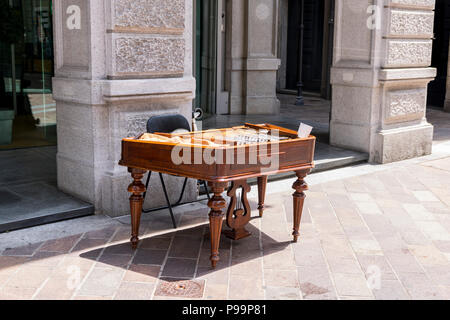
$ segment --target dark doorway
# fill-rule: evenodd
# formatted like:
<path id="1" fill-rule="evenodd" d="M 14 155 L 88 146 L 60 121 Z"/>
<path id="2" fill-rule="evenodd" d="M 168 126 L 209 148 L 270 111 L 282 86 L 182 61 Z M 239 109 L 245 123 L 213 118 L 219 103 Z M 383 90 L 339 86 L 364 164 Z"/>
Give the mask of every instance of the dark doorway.
<path id="1" fill-rule="evenodd" d="M 218 46 L 218 10 L 219 0 L 212 1 L 208 0 L 195 0 L 195 14 L 196 12 L 195 25 L 196 34 L 195 43 L 195 77 L 197 82 L 196 97 L 194 104 L 196 108 L 201 108 L 207 114 L 215 114 L 217 111 L 217 78 L 218 70 L 217 66 Z"/>
<path id="2" fill-rule="evenodd" d="M 450 23 L 450 1 L 446 0 L 437 0 L 436 3 L 434 33 L 435 31 L 435 40 L 433 44 L 432 67 L 437 68 L 437 74 L 436 79 L 429 84 L 428 91 L 428 104 L 434 106 L 442 108 L 444 106 L 446 90 L 449 51 Z"/>
<path id="3" fill-rule="evenodd" d="M 304 30 L 303 43 L 303 66 L 302 79 L 305 91 L 316 92 L 320 92 L 322 84 L 323 51 L 324 39 L 324 18 L 325 0 L 304 0 L 303 25 Z M 286 89 L 296 90 L 298 80 L 299 46 L 300 42 L 299 37 L 302 26 L 301 15 L 302 17 L 301 1 L 297 0 L 289 0 L 288 15 L 288 29 Z"/>
<path id="4" fill-rule="evenodd" d="M 56 113 L 55 102 L 52 98 L 53 54 L 53 45 L 52 14 L 51 1 L 38 1 L 0 0 L 1 29 L 0 36 L 0 131 L 2 135 L 0 139 L 0 150 L 39 146 L 56 145 Z"/>

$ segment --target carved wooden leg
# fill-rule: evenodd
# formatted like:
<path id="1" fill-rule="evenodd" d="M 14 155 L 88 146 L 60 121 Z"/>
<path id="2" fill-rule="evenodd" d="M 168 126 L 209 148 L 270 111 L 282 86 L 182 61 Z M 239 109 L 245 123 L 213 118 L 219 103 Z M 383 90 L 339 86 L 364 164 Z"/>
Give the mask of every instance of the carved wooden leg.
<path id="1" fill-rule="evenodd" d="M 219 247 L 224 215 L 223 209 L 226 207 L 226 202 L 222 195 L 227 185 L 226 183 L 209 183 L 211 191 L 214 195 L 208 202 L 208 206 L 211 210 L 209 215 L 210 225 L 211 250 L 211 254 L 210 258 L 211 262 L 213 268 L 215 268 L 219 259 Z"/>
<path id="2" fill-rule="evenodd" d="M 227 225 L 233 230 L 228 230 L 223 233 L 228 237 L 233 240 L 238 240 L 242 239 L 251 235 L 251 233 L 246 230 L 245 227 L 251 219 L 251 210 L 249 202 L 247 198 L 247 194 L 251 189 L 246 180 L 242 180 L 238 181 L 234 181 L 232 185 L 227 194 L 230 198 L 230 203 L 227 212 Z M 240 200 L 236 194 L 239 188 L 242 188 L 242 194 Z"/>
<path id="3" fill-rule="evenodd" d="M 266 185 L 267 187 L 268 176 L 261 176 L 263 177 L 258 177 L 258 208 L 260 217 L 264 217 L 263 216 L 265 205 Z"/>
<path id="4" fill-rule="evenodd" d="M 304 179 L 306 177 L 310 170 L 303 170 L 296 172 L 298 179 L 294 184 L 292 188 L 296 190 L 293 196 L 294 226 L 293 229 L 294 242 L 297 242 L 300 235 L 299 231 L 302 214 L 303 209 L 304 201 L 306 197 L 304 191 L 308 190 L 308 186 Z"/>
<path id="5" fill-rule="evenodd" d="M 129 168 L 128 170 L 131 174 L 133 181 L 128 188 L 128 192 L 132 193 L 130 198 L 131 220 L 132 227 L 131 240 L 132 248 L 136 250 L 139 240 L 139 229 L 142 209 L 144 197 L 141 195 L 146 192 L 145 186 L 142 182 L 143 177 L 147 171 L 139 169 Z"/>

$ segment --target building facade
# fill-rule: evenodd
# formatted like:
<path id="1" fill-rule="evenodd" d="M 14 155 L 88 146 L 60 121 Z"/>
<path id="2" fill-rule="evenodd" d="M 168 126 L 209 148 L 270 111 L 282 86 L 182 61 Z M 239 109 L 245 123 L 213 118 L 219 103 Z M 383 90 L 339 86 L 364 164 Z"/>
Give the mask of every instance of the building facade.
<path id="1" fill-rule="evenodd" d="M 434 128 L 426 121 L 426 113 L 429 83 L 435 79 L 437 72 L 432 63 L 436 0 L 225 0 L 207 1 L 195 0 L 59 0 L 47 5 L 53 14 L 52 43 L 54 47 L 52 95 L 56 107 L 58 187 L 65 192 L 95 205 L 97 212 L 117 217 L 128 212 L 126 187 L 129 183 L 128 171 L 119 165 L 122 138 L 144 132 L 147 119 L 153 115 L 176 112 L 190 118 L 194 105 L 204 107 L 210 114 L 254 114 L 271 115 L 281 112 L 276 90 L 294 90 L 298 81 L 298 31 L 300 2 L 304 37 L 303 58 L 305 89 L 319 92 L 321 96 L 332 100 L 330 135 L 332 145 L 369 153 L 371 162 L 386 163 L 431 154 Z M 167 177 L 167 183 L 175 196 L 181 187 L 178 178 Z M 196 182 L 189 182 L 187 200 L 196 198 Z M 162 194 L 153 192 L 151 202 L 155 206 L 165 203 Z M 444 107 L 450 110 L 450 89 Z M 150 188 L 160 190 L 155 178 Z"/>

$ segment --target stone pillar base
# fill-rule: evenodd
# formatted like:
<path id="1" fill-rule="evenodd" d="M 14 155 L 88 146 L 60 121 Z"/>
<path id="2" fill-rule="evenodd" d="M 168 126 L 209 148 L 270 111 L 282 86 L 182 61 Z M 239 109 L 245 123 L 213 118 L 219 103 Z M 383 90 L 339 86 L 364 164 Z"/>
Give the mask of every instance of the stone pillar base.
<path id="1" fill-rule="evenodd" d="M 78 161 L 59 154 L 57 156 L 57 178 L 58 188 L 62 191 L 86 202 L 93 204 L 97 207 L 98 203 L 96 197 L 95 174 L 95 170 L 91 163 L 86 162 L 82 164 Z"/>
<path id="2" fill-rule="evenodd" d="M 332 121 L 330 127 L 330 143 L 332 146 L 349 149 L 366 153 L 370 153 L 369 143 L 370 139 L 370 127 L 368 126 L 353 124 L 341 123 L 336 121 Z"/>
<path id="3" fill-rule="evenodd" d="M 450 100 L 446 100 L 444 106 L 444 111 L 446 112 L 450 112 Z"/>
<path id="4" fill-rule="evenodd" d="M 250 115 L 248 114 L 255 115 L 278 115 L 280 112 L 280 102 L 277 98 L 271 97 L 247 97 L 246 106 L 246 110 L 245 114 Z"/>
<path id="5" fill-rule="evenodd" d="M 377 133 L 376 138 L 377 147 L 375 148 L 376 152 L 371 155 L 371 161 L 384 164 L 427 155 L 432 154 L 432 143 L 434 128 L 428 122 L 420 125 L 395 129 L 381 131 Z"/>

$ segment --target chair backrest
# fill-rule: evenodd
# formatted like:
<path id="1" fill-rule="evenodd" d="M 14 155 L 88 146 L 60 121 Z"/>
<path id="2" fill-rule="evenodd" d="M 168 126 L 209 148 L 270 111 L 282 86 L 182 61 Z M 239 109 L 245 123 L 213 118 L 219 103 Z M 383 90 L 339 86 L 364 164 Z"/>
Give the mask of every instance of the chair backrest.
<path id="1" fill-rule="evenodd" d="M 149 119 L 147 123 L 147 132 L 150 133 L 160 132 L 163 133 L 171 133 L 177 130 L 181 129 L 191 131 L 190 125 L 187 119 L 183 116 L 179 114 L 167 114 L 163 115 L 154 116 Z"/>

